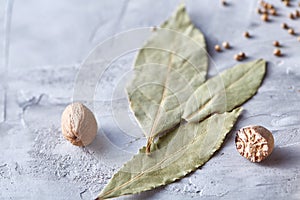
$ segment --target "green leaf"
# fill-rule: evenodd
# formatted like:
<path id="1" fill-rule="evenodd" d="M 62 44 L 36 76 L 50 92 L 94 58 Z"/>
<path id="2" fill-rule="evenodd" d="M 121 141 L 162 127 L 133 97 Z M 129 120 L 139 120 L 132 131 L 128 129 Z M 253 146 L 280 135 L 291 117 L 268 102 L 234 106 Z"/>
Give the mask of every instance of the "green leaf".
<path id="1" fill-rule="evenodd" d="M 190 123 L 180 126 L 166 135 L 158 139 L 157 143 L 153 144 L 150 155 L 145 154 L 146 147 L 142 148 L 139 153 L 123 166 L 113 177 L 108 184 L 103 190 L 98 199 L 104 199 L 116 197 L 129 194 L 133 194 L 148 190 L 173 182 L 178 179 L 183 177 L 206 163 L 221 146 L 226 136 L 230 131 L 235 123 L 242 109 L 238 108 L 231 112 L 227 112 L 222 114 L 216 114 L 199 123 Z"/>
<path id="2" fill-rule="evenodd" d="M 180 5 L 175 13 L 164 23 L 154 31 L 153 35 L 139 52 L 136 59 L 134 67 L 134 77 L 131 83 L 127 86 L 127 91 L 131 107 L 144 133 L 148 139 L 147 149 L 149 150 L 151 144 L 157 135 L 170 129 L 175 127 L 181 120 L 185 102 L 189 97 L 205 80 L 208 62 L 207 55 L 205 48 L 205 39 L 201 32 L 195 28 L 186 12 L 184 5 Z"/>
<path id="3" fill-rule="evenodd" d="M 266 62 L 261 59 L 254 61 L 237 65 L 236 66 L 226 70 L 219 75 L 212 78 L 208 80 L 196 90 L 194 94 L 190 96 L 189 100 L 187 101 L 183 116 L 184 119 L 189 122 L 195 122 L 203 120 L 209 116 L 214 113 L 222 113 L 233 109 L 242 104 L 254 95 L 257 91 L 264 77 L 265 72 L 266 68 Z"/>

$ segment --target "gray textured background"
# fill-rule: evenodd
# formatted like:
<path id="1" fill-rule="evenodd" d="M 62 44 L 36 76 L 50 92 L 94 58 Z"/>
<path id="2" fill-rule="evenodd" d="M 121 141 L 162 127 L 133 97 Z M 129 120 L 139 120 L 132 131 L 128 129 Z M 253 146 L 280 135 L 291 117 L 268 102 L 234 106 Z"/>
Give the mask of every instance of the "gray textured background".
<path id="1" fill-rule="evenodd" d="M 55 0 L 0 0 L 0 165 L 0 199 L 90 199 L 96 196 L 109 180 L 112 174 L 144 144 L 145 140 L 129 112 L 128 105 L 122 86 L 131 68 L 134 52 L 126 56 L 120 56 L 99 78 L 94 98 L 94 110 L 100 127 L 96 140 L 86 148 L 75 147 L 62 138 L 60 131 L 60 115 L 66 105 L 72 101 L 74 84 L 81 64 L 95 46 L 115 34 L 135 28 L 158 25 L 169 17 L 180 1 L 124 0 Z M 223 7 L 219 1 L 202 0 L 186 2 L 188 12 L 196 26 L 205 34 L 211 59 L 210 74 L 236 64 L 232 56 L 242 50 L 249 56 L 248 60 L 256 58 L 263 58 L 269 61 L 267 75 L 257 95 L 244 105 L 245 111 L 234 129 L 251 124 L 260 124 L 270 129 L 274 134 L 276 146 L 272 156 L 260 164 L 254 164 L 239 156 L 234 145 L 234 133 L 229 136 L 220 152 L 203 167 L 180 181 L 158 189 L 138 195 L 123 197 L 127 199 L 210 199 L 300 199 L 300 117 L 300 56 L 300 42 L 280 27 L 281 22 L 286 22 L 295 28 L 296 32 L 300 33 L 300 19 L 290 20 L 286 15 L 296 9 L 298 1 L 292 1 L 292 7 L 286 7 L 279 1 L 272 1 L 278 9 L 279 17 L 273 17 L 270 23 L 264 23 L 254 11 L 258 4 L 256 1 L 246 1 L 230 0 L 228 7 Z M 216 53 L 212 50 L 214 45 L 226 40 L 234 47 L 221 53 Z M 275 38 L 282 43 L 283 58 L 272 56 L 273 49 L 272 42 Z M 250 39 L 245 39 L 242 34 L 247 30 L 254 36 Z"/>

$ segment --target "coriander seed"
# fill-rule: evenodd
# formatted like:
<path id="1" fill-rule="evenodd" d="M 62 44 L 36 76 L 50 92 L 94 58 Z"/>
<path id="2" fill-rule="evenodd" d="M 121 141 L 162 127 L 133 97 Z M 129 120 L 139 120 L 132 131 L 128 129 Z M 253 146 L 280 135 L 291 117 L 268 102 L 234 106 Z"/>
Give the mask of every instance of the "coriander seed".
<path id="1" fill-rule="evenodd" d="M 275 47 L 279 47 L 280 45 L 281 44 L 277 41 L 274 41 L 273 44 Z"/>
<path id="2" fill-rule="evenodd" d="M 262 9 L 261 13 L 262 11 L 262 14 L 267 14 L 268 16 L 268 11 L 266 9 Z"/>
<path id="3" fill-rule="evenodd" d="M 290 19 L 294 19 L 295 17 L 293 13 L 290 13 L 289 16 Z"/>
<path id="4" fill-rule="evenodd" d="M 256 11 L 256 13 L 261 14 L 262 14 L 262 12 L 260 8 L 257 8 Z"/>
<path id="5" fill-rule="evenodd" d="M 242 60 L 242 57 L 237 54 L 235 54 L 234 57 L 235 60 L 240 61 Z"/>
<path id="6" fill-rule="evenodd" d="M 274 6 L 271 4 L 267 4 L 267 9 L 274 9 Z"/>
<path id="7" fill-rule="evenodd" d="M 244 32 L 244 37 L 249 38 L 250 38 L 250 36 L 249 32 L 245 31 L 247 32 Z"/>
<path id="8" fill-rule="evenodd" d="M 270 12 L 271 15 L 276 16 L 277 15 L 277 11 L 275 9 L 271 9 Z"/>
<path id="9" fill-rule="evenodd" d="M 281 53 L 280 48 L 279 50 L 278 48 L 274 50 L 273 53 L 275 56 L 281 56 Z"/>
<path id="10" fill-rule="evenodd" d="M 247 55 L 243 52 L 239 52 L 238 56 L 242 57 L 240 58 L 245 58 L 246 56 Z"/>
<path id="11" fill-rule="evenodd" d="M 283 29 L 288 29 L 289 28 L 287 24 L 286 23 L 282 23 L 281 26 Z"/>
<path id="12" fill-rule="evenodd" d="M 286 7 L 290 6 L 290 2 L 288 1 L 284 1 L 285 6 L 288 6 Z"/>
<path id="13" fill-rule="evenodd" d="M 266 4 L 263 0 L 261 0 L 260 3 L 260 4 L 263 8 Z"/>
<path id="14" fill-rule="evenodd" d="M 238 61 L 239 61 L 243 60 L 246 56 L 244 52 L 240 52 L 240 53 L 234 55 L 234 59 Z"/>
<path id="15" fill-rule="evenodd" d="M 289 30 L 288 28 L 288 33 L 292 35 L 294 35 L 295 34 L 294 29 L 290 28 Z"/>
<path id="16" fill-rule="evenodd" d="M 298 10 L 295 11 L 295 16 L 298 17 L 300 17 L 300 11 Z"/>
<path id="17" fill-rule="evenodd" d="M 229 49 L 230 47 L 229 43 L 225 41 L 225 42 L 222 43 L 222 45 L 225 49 Z"/>
<path id="18" fill-rule="evenodd" d="M 215 45 L 214 49 L 215 47 L 215 51 L 220 52 L 221 51 L 221 47 L 219 45 Z"/>
<path id="19" fill-rule="evenodd" d="M 269 20 L 268 15 L 267 13 L 264 13 L 261 17 L 262 20 L 267 22 Z"/>

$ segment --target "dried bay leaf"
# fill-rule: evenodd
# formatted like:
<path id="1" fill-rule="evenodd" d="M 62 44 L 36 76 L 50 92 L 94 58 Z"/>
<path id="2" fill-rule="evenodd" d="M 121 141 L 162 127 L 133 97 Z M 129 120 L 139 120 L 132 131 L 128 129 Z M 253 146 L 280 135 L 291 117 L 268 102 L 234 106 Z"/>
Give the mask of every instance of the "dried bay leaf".
<path id="1" fill-rule="evenodd" d="M 205 44 L 205 40 L 203 35 L 192 23 L 185 9 L 184 5 L 180 5 L 175 13 L 164 23 L 154 31 L 153 35 L 139 52 L 136 59 L 134 67 L 134 77 L 131 83 L 126 87 L 131 108 L 144 133 L 148 139 L 147 151 L 148 153 L 154 138 L 159 134 L 167 131 L 179 124 L 181 120 L 185 102 L 205 80 L 208 62 Z"/>
<path id="2" fill-rule="evenodd" d="M 215 114 L 203 121 L 198 123 L 189 123 L 180 126 L 166 135 L 158 139 L 158 141 L 152 145 L 151 155 L 146 154 L 146 147 L 142 148 L 138 154 L 136 155 L 119 170 L 113 177 L 108 184 L 103 190 L 97 199 L 104 199 L 117 197 L 122 195 L 133 194 L 148 190 L 173 182 L 178 179 L 183 177 L 206 163 L 221 146 L 226 136 L 230 131 L 235 123 L 242 109 L 238 108 L 230 112 L 226 112 L 222 114 Z"/>
<path id="3" fill-rule="evenodd" d="M 172 17 L 163 24 L 161 29 L 157 29 L 142 49 L 138 53 L 134 67 L 135 76 L 132 81 L 127 87 L 127 91 L 130 104 L 135 116 L 148 139 L 148 144 L 116 173 L 97 199 L 106 199 L 128 194 L 134 194 L 167 184 L 181 178 L 206 163 L 221 146 L 227 134 L 231 130 L 242 109 L 236 108 L 254 95 L 262 82 L 265 73 L 266 63 L 263 59 L 236 66 L 223 72 L 218 76 L 212 78 L 204 83 L 207 69 L 207 57 L 205 49 L 205 41 L 201 32 L 194 27 L 185 11 L 185 7 L 181 5 Z M 154 144 L 153 139 L 161 133 L 168 133 L 161 137 Z M 184 119 L 188 123 L 181 123 Z M 147 153 L 151 150 L 151 154 Z"/>
<path id="4" fill-rule="evenodd" d="M 210 115 L 214 113 L 221 113 L 229 111 L 242 104 L 254 95 L 257 91 L 264 77 L 266 69 L 266 61 L 259 59 L 251 62 L 240 64 L 226 70 L 219 75 L 212 78 L 208 80 L 197 89 L 194 94 L 190 96 L 189 100 L 187 101 L 183 116 L 184 119 L 189 122 L 195 122 L 200 121 L 204 119 Z"/>

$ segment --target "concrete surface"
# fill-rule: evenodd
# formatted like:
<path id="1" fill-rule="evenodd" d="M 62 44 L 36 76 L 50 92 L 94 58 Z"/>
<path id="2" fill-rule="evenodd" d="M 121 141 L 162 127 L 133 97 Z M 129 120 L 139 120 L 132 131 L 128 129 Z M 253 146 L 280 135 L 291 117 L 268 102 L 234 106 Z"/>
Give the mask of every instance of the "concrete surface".
<path id="1" fill-rule="evenodd" d="M 136 28 L 158 25 L 169 17 L 180 1 L 167 0 L 162 2 L 147 0 L 90 0 L 86 1 L 74 0 L 26 0 L 0 0 L 0 7 L 0 152 L 0 199 L 92 199 L 98 194 L 114 173 L 146 142 L 130 111 L 124 91 L 124 84 L 129 76 L 135 51 L 119 56 L 100 74 L 93 74 L 88 77 L 77 77 L 84 59 L 88 57 L 91 69 L 97 70 L 102 69 L 99 63 L 91 64 L 98 55 L 89 54 L 96 46 L 115 34 Z M 211 75 L 235 64 L 233 54 L 243 51 L 248 55 L 248 59 L 263 58 L 269 61 L 267 75 L 257 95 L 244 105 L 245 110 L 234 130 L 250 124 L 260 124 L 270 129 L 274 133 L 276 147 L 272 155 L 262 164 L 254 164 L 239 156 L 234 145 L 234 131 L 227 139 L 222 149 L 205 166 L 176 183 L 137 195 L 128 196 L 121 199 L 300 199 L 300 56 L 300 42 L 280 27 L 281 22 L 287 22 L 300 35 L 300 19 L 292 20 L 286 16 L 297 8 L 297 1 L 292 1 L 292 7 L 286 7 L 279 1 L 272 1 L 278 10 L 279 16 L 274 18 L 268 23 L 262 22 L 255 12 L 258 2 L 252 1 L 228 0 L 229 5 L 224 8 L 219 1 L 203 0 L 186 2 L 188 12 L 196 26 L 202 30 L 206 37 L 209 53 L 212 59 L 209 74 Z M 60 131 L 60 116 L 65 106 L 74 100 L 83 100 L 92 105 L 100 127 L 96 140 L 86 148 L 75 147 L 62 138 Z M 93 80 L 96 87 L 92 99 L 86 99 L 82 89 L 76 96 L 74 88 L 77 84 L 89 87 L 87 79 Z M 214 53 L 213 46 L 224 41 L 229 41 L 233 48 L 220 53 Z M 279 40 L 282 44 L 283 57 L 273 57 L 273 40 Z M 249 39 L 244 38 L 243 33 L 247 29 L 253 37 Z"/>

